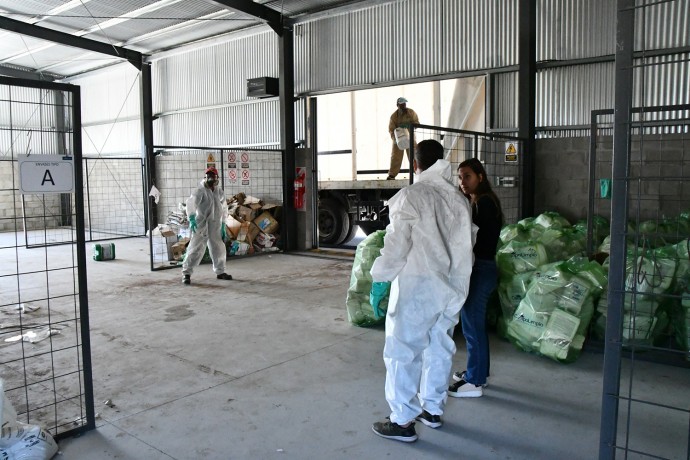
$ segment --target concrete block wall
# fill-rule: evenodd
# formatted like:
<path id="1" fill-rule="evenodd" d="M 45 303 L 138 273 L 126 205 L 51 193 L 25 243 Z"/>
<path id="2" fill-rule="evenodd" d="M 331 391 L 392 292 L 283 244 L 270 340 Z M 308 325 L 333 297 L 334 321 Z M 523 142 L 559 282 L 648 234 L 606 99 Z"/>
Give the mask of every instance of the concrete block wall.
<path id="1" fill-rule="evenodd" d="M 655 135 L 635 136 L 631 139 L 630 169 L 628 186 L 629 204 L 629 218 L 635 220 L 659 220 L 665 217 L 675 217 L 681 212 L 690 210 L 690 137 L 686 134 Z M 539 139 L 535 142 L 536 152 L 535 183 L 535 214 L 547 211 L 556 211 L 572 222 L 587 218 L 589 190 L 588 168 L 590 144 L 590 137 L 570 138 Z M 612 153 L 613 144 L 611 136 L 599 136 L 597 140 L 595 181 L 593 185 L 595 194 L 595 214 L 610 218 L 610 200 L 601 198 L 599 179 L 611 179 Z"/>
<path id="2" fill-rule="evenodd" d="M 47 228 L 54 228 L 58 226 L 60 221 L 60 195 L 27 195 L 23 196 L 24 206 L 24 211 L 22 211 L 22 196 L 19 192 L 18 163 L 9 159 L 0 161 L 0 232 L 10 231 L 37 230 Z"/>

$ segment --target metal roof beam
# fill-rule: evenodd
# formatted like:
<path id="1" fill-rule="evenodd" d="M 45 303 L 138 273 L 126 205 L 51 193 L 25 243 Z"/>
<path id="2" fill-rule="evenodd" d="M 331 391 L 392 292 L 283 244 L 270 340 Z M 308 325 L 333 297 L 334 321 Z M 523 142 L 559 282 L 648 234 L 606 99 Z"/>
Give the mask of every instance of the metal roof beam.
<path id="1" fill-rule="evenodd" d="M 264 21 L 281 37 L 284 29 L 292 26 L 293 22 L 290 18 L 284 16 L 279 12 L 273 9 L 249 0 L 206 0 L 210 3 L 216 4 L 226 8 L 230 8 L 247 14 Z"/>
<path id="2" fill-rule="evenodd" d="M 16 68 L 7 66 L 0 64 L 0 75 L 9 76 L 9 77 L 29 79 L 33 80 L 48 81 L 53 81 L 56 79 L 51 76 L 47 75 L 37 72 L 33 72 L 26 70 Z"/>
<path id="3" fill-rule="evenodd" d="M 8 30 L 17 33 L 64 45 L 83 49 L 127 60 L 138 69 L 141 70 L 143 59 L 142 53 L 128 49 L 93 40 L 46 28 L 11 19 L 6 17 L 0 16 L 0 29 Z"/>

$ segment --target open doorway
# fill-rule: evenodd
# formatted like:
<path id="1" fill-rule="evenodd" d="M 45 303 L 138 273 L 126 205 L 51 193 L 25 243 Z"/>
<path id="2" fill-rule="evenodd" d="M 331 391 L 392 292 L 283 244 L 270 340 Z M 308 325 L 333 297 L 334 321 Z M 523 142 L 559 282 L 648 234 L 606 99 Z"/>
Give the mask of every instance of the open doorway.
<path id="1" fill-rule="evenodd" d="M 360 210 L 355 202 L 384 203 L 397 191 L 409 183 L 409 161 L 404 157 L 398 180 L 386 180 L 390 163 L 392 143 L 388 127 L 390 117 L 396 109 L 396 99 L 404 96 L 408 101 L 407 106 L 416 112 L 421 124 L 484 132 L 486 128 L 485 76 L 471 77 L 386 87 L 317 96 L 317 137 L 319 200 L 319 245 L 356 246 L 373 228 L 356 228 Z"/>

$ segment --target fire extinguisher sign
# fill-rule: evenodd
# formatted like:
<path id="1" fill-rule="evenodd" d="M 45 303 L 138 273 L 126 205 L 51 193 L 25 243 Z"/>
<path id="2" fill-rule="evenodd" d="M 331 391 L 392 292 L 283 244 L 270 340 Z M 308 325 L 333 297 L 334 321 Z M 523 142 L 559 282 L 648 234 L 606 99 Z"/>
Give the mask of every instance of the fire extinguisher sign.
<path id="1" fill-rule="evenodd" d="M 294 200 L 293 204 L 296 211 L 306 211 L 305 195 L 306 193 L 306 167 L 296 167 L 295 173 L 294 186 Z"/>

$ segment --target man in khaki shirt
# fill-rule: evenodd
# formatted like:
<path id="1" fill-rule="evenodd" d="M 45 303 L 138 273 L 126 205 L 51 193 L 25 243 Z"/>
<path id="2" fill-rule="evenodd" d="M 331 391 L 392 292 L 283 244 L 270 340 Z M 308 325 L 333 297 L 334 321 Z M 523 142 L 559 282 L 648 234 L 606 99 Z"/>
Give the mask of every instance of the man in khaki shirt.
<path id="1" fill-rule="evenodd" d="M 392 140 L 393 140 L 390 166 L 387 179 L 392 181 L 396 177 L 400 170 L 403 157 L 403 151 L 397 145 L 395 141 L 394 130 L 399 127 L 409 129 L 411 124 L 419 124 L 418 116 L 414 110 L 406 107 L 407 99 L 400 96 L 397 100 L 397 110 L 391 115 L 388 129 Z M 410 160 L 409 148 L 406 150 L 408 161 Z"/>

